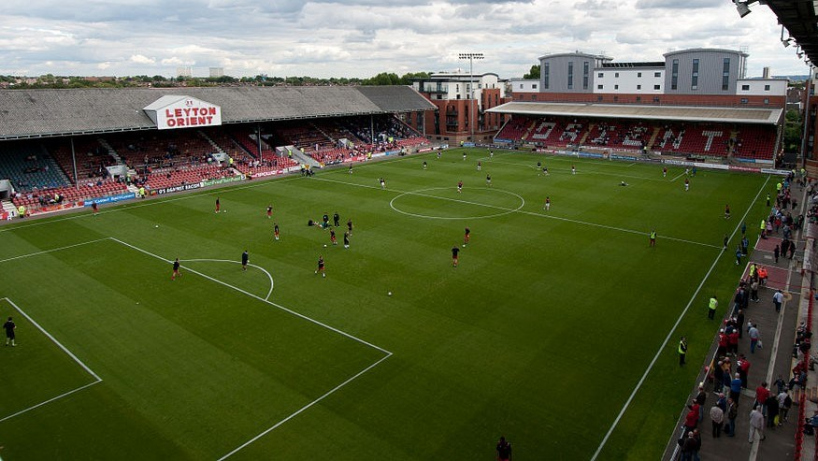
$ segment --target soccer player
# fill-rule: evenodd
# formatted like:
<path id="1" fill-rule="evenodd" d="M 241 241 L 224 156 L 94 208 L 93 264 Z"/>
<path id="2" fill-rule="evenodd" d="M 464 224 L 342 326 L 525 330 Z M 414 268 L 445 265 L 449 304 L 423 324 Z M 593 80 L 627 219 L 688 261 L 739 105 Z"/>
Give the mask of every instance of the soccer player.
<path id="1" fill-rule="evenodd" d="M 330 237 L 332 245 L 337 245 L 337 243 L 336 234 L 334 229 L 330 229 Z"/>
<path id="2" fill-rule="evenodd" d="M 467 155 L 464 151 L 463 156 L 463 161 L 465 161 L 467 157 Z"/>
<path id="3" fill-rule="evenodd" d="M 272 215 L 272 211 L 273 209 L 272 205 L 269 205 L 267 208 L 267 215 L 268 219 L 271 219 Z"/>
<path id="4" fill-rule="evenodd" d="M 663 170 L 663 177 L 666 177 L 667 175 L 667 167 L 664 167 Z"/>
<path id="5" fill-rule="evenodd" d="M 689 184 L 690 186 L 689 178 L 685 178 L 684 186 L 685 190 L 684 188 L 685 191 L 689 191 Z"/>
<path id="6" fill-rule="evenodd" d="M 477 166 L 477 171 L 481 171 L 481 169 L 482 165 L 480 161 L 478 161 Z"/>
<path id="7" fill-rule="evenodd" d="M 353 173 L 353 168 L 352 164 L 350 164 L 348 169 L 348 173 L 351 174 Z"/>
<path id="8" fill-rule="evenodd" d="M 336 227 L 340 226 L 340 217 L 338 213 L 336 211 L 333 216 L 333 218 L 334 226 Z"/>
<path id="9" fill-rule="evenodd" d="M 277 242 L 279 239 L 280 235 L 280 231 L 279 227 L 277 223 L 274 223 L 274 238 Z"/>
<path id="10" fill-rule="evenodd" d="M 242 268 L 243 271 L 246 271 L 248 263 L 249 263 L 249 254 L 247 250 L 245 250 L 242 254 L 241 260 Z"/>
<path id="11" fill-rule="evenodd" d="M 386 189 L 385 181 L 384 178 L 379 178 L 379 182 L 382 189 Z"/>
<path id="12" fill-rule="evenodd" d="M 491 187 L 491 178 L 490 174 L 487 174 L 486 178 L 486 182 L 488 187 Z"/>
<path id="13" fill-rule="evenodd" d="M 490 152 L 490 158 L 493 158 L 494 152 L 493 154 L 493 150 L 491 151 Z"/>
<path id="14" fill-rule="evenodd" d="M 178 258 L 176 258 L 173 264 L 172 282 L 178 276 L 180 276 L 180 263 Z"/>
<path id="15" fill-rule="evenodd" d="M 348 234 L 352 235 L 353 225 L 351 218 L 347 221 Z"/>
<path id="16" fill-rule="evenodd" d="M 542 168 L 542 175 L 547 176 L 549 175 L 548 167 L 544 166 Z"/>
<path id="17" fill-rule="evenodd" d="M 572 169 L 572 174 L 575 175 L 576 173 L 576 169 L 574 165 L 572 163 L 571 171 Z"/>
<path id="18" fill-rule="evenodd" d="M 349 232 L 345 232 L 343 237 L 344 243 L 344 248 L 347 249 L 350 247 L 350 241 L 349 236 L 350 236 Z"/>
<path id="19" fill-rule="evenodd" d="M 423 163 L 423 169 L 426 170 L 427 168 L 427 163 L 425 160 Z"/>
<path id="20" fill-rule="evenodd" d="M 470 228 L 468 227 L 465 228 L 464 238 L 464 242 L 462 246 L 465 247 L 466 247 L 470 240 Z"/>
<path id="21" fill-rule="evenodd" d="M 217 196 L 215 203 L 215 212 L 218 213 L 220 212 L 220 200 Z"/>
<path id="22" fill-rule="evenodd" d="M 457 189 L 458 193 L 462 193 L 463 182 L 461 181 L 459 181 L 457 185 Z"/>
<path id="23" fill-rule="evenodd" d="M 2 327 L 5 329 L 6 335 L 6 341 L 5 345 L 8 346 L 10 341 L 12 347 L 16 346 L 15 341 L 15 334 L 16 326 L 13 321 L 11 315 Z"/>
<path id="24" fill-rule="evenodd" d="M 510 443 L 505 439 L 502 435 L 496 447 L 498 461 L 510 461 L 512 457 L 512 447 Z"/>
<path id="25" fill-rule="evenodd" d="M 329 225 L 329 218 L 328 214 L 325 213 L 322 217 L 322 221 L 323 223 L 322 228 L 326 229 Z"/>
<path id="26" fill-rule="evenodd" d="M 655 247 L 656 243 L 656 238 L 657 234 L 655 230 L 656 229 L 652 230 L 651 230 L 649 238 L 650 238 L 650 241 L 649 246 L 651 247 Z"/>
<path id="27" fill-rule="evenodd" d="M 96 202 L 92 202 L 92 206 L 93 214 L 96 215 L 98 214 L 98 206 Z"/>
<path id="28" fill-rule="evenodd" d="M 546 211 L 549 211 L 550 209 L 551 204 L 550 197 L 546 197 L 543 209 Z"/>
<path id="29" fill-rule="evenodd" d="M 730 207 L 728 203 L 725 207 L 724 217 L 725 219 L 729 219 L 731 216 Z"/>
<path id="30" fill-rule="evenodd" d="M 455 245 L 452 249 L 451 251 L 452 253 L 453 267 L 457 267 L 459 262 L 458 257 L 460 249 Z"/>
<path id="31" fill-rule="evenodd" d="M 321 273 L 322 277 L 326 277 L 325 269 L 325 265 L 324 261 L 323 256 L 319 256 L 317 269 L 315 272 L 315 274 Z"/>

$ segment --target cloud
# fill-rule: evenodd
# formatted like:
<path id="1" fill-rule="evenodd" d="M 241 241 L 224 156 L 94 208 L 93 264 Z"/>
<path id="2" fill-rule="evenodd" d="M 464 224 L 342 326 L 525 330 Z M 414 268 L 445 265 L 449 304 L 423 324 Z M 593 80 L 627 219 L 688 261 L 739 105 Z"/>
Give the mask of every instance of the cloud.
<path id="1" fill-rule="evenodd" d="M 541 55 L 578 50 L 593 53 L 604 52 L 618 61 L 658 61 L 667 50 L 699 47 L 740 48 L 750 45 L 749 74 L 769 63 L 775 63 L 775 72 L 793 74 L 809 72 L 791 49 L 780 47 L 776 18 L 767 7 L 754 7 L 754 14 L 740 20 L 732 4 L 724 0 L 491 0 L 221 0 L 83 0 L 4 0 L 0 16 L 0 74 L 25 70 L 34 74 L 68 72 L 93 76 L 104 70 L 107 75 L 175 74 L 176 66 L 194 66 L 194 74 L 206 74 L 208 66 L 224 67 L 227 75 L 308 75 L 316 77 L 369 77 L 382 72 L 448 71 L 464 64 L 457 59 L 458 52 L 483 52 L 487 58 L 476 65 L 476 70 L 498 73 L 502 78 L 521 77 Z"/>
<path id="2" fill-rule="evenodd" d="M 149 58 L 143 55 L 139 54 L 135 55 L 132 55 L 129 59 L 131 62 L 139 64 L 147 64 L 152 65 L 156 63 L 156 60 L 153 58 Z"/>

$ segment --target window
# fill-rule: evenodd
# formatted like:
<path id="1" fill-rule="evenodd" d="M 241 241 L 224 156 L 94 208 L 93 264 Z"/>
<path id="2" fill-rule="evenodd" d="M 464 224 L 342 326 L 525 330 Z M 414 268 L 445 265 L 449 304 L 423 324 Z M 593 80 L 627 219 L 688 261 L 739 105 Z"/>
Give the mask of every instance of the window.
<path id="1" fill-rule="evenodd" d="M 598 102 L 602 102 L 603 101 L 603 97 L 600 95 L 601 96 L 597 96 L 597 100 Z"/>
<path id="2" fill-rule="evenodd" d="M 597 87 L 598 90 L 602 90 L 604 89 L 602 84 L 598 84 Z"/>
<path id="3" fill-rule="evenodd" d="M 769 104 L 769 100 L 768 98 L 764 98 L 763 101 L 764 104 L 767 105 Z"/>
<path id="4" fill-rule="evenodd" d="M 535 89 L 536 90 L 538 86 L 537 84 L 532 84 L 532 89 Z"/>
<path id="5" fill-rule="evenodd" d="M 740 103 L 743 104 L 748 104 L 748 99 L 746 98 L 741 98 Z"/>
<path id="6" fill-rule="evenodd" d="M 764 91 L 770 91 L 770 85 L 765 85 L 764 87 Z"/>
<path id="7" fill-rule="evenodd" d="M 637 73 L 637 78 L 641 78 L 642 77 L 642 73 L 640 72 Z"/>
<path id="8" fill-rule="evenodd" d="M 658 97 L 654 97 L 653 100 L 654 103 L 658 103 L 660 102 L 660 98 Z"/>
<path id="9" fill-rule="evenodd" d="M 573 89 L 573 62 L 569 62 L 568 65 L 568 75 L 567 88 L 569 89 Z"/>
<path id="10" fill-rule="evenodd" d="M 641 85 L 637 85 L 636 89 L 639 90 L 643 89 L 642 88 L 642 85 L 640 84 Z"/>
<path id="11" fill-rule="evenodd" d="M 698 90 L 699 64 L 699 59 L 693 59 L 692 67 L 691 82 L 691 90 Z"/>
<path id="12" fill-rule="evenodd" d="M 589 86 L 589 74 L 590 76 L 589 61 L 588 63 L 587 61 L 583 63 L 583 90 L 587 90 Z"/>
<path id="13" fill-rule="evenodd" d="M 615 78 L 619 78 L 619 74 L 617 71 L 614 75 Z"/>
<path id="14" fill-rule="evenodd" d="M 749 91 L 750 89 L 750 85 L 748 84 L 744 84 L 741 86 L 741 90 L 744 91 Z"/>
<path id="15" fill-rule="evenodd" d="M 598 78 L 603 78 L 604 74 L 605 73 L 600 73 L 602 72 L 598 73 Z"/>
<path id="16" fill-rule="evenodd" d="M 722 91 L 726 91 L 729 89 L 730 75 L 730 58 L 724 58 L 723 62 Z"/>
<path id="17" fill-rule="evenodd" d="M 520 89 L 522 90 L 524 88 L 524 84 L 521 83 L 519 86 Z"/>
<path id="18" fill-rule="evenodd" d="M 549 89 L 549 82 L 550 64 L 551 63 L 545 62 L 543 66 L 543 88 L 545 89 Z"/>
<path id="19" fill-rule="evenodd" d="M 654 75 L 655 78 L 660 78 L 661 76 L 661 72 L 655 72 Z"/>
<path id="20" fill-rule="evenodd" d="M 672 62 L 671 85 L 671 90 L 677 90 L 678 88 L 678 78 L 679 60 L 675 58 Z"/>
<path id="21" fill-rule="evenodd" d="M 661 85 L 657 85 L 659 84 L 656 85 L 655 84 L 653 89 L 655 90 L 659 90 L 661 89 Z"/>
<path id="22" fill-rule="evenodd" d="M 636 102 L 641 102 L 641 97 L 639 96 L 636 97 Z"/>
<path id="23" fill-rule="evenodd" d="M 614 85 L 614 89 L 617 90 L 619 89 L 619 85 L 617 84 L 618 85 Z"/>

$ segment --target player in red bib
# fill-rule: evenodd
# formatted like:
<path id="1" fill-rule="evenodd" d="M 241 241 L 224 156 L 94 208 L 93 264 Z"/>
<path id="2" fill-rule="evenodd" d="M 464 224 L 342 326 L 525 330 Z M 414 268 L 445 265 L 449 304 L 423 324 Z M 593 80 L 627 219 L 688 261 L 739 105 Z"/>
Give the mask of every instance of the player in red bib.
<path id="1" fill-rule="evenodd" d="M 274 237 L 277 242 L 279 240 L 280 232 L 279 227 L 277 223 L 274 223 Z"/>
<path id="2" fill-rule="evenodd" d="M 457 267 L 459 262 L 458 256 L 460 251 L 458 247 L 455 245 L 452 249 L 452 257 L 453 267 Z"/>
<path id="3" fill-rule="evenodd" d="M 461 181 L 459 181 L 457 185 L 457 189 L 458 193 L 462 193 L 463 182 Z"/>
<path id="4" fill-rule="evenodd" d="M 465 228 L 464 238 L 464 242 L 462 246 L 465 247 L 466 247 L 470 240 L 470 228 L 468 227 Z"/>
<path id="5" fill-rule="evenodd" d="M 330 231 L 330 236 L 332 244 L 333 245 L 337 245 L 337 241 L 336 234 L 333 228 Z"/>
<path id="6" fill-rule="evenodd" d="M 220 200 L 218 197 L 215 202 L 215 212 L 218 213 L 220 212 Z"/>
<path id="7" fill-rule="evenodd" d="M 272 215 L 272 211 L 273 209 L 272 205 L 269 205 L 267 208 L 267 215 L 268 219 L 271 219 Z"/>

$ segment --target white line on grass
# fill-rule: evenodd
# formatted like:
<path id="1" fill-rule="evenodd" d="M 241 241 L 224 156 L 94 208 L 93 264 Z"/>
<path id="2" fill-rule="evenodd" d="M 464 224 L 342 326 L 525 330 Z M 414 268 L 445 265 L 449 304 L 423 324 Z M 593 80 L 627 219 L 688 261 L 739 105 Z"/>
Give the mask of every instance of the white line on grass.
<path id="1" fill-rule="evenodd" d="M 415 192 L 411 192 L 389 189 L 390 191 L 404 195 L 413 195 L 443 200 L 496 209 L 508 212 L 516 212 L 522 214 L 567 222 L 594 227 L 646 236 L 650 234 L 645 232 L 611 226 L 566 218 L 558 217 L 551 214 L 547 214 L 528 211 L 520 209 L 515 210 L 503 207 L 458 199 L 454 199 Z M 667 236 L 663 236 L 662 239 L 697 245 L 712 248 L 721 249 L 721 246 L 715 245 Z M 352 186 L 373 189 L 380 189 L 380 186 L 375 186 L 352 183 L 325 178 L 314 178 L 317 180 L 330 182 Z M 435 217 L 424 217 L 430 218 L 443 219 Z"/>
<path id="2" fill-rule="evenodd" d="M 391 352 L 355 336 L 345 332 L 302 314 L 292 310 L 254 294 L 190 268 L 187 268 L 187 270 L 211 281 L 232 289 L 298 317 L 337 333 L 348 338 L 377 350 L 386 354 L 391 354 Z M 118 239 L 114 237 L 110 237 L 111 240 L 152 257 L 170 263 L 172 261 Z"/>
<path id="3" fill-rule="evenodd" d="M 671 182 L 675 182 L 678 179 L 685 175 L 684 171 L 683 173 L 681 173 L 677 176 L 672 179 L 671 178 Z"/>
<path id="4" fill-rule="evenodd" d="M 382 348 L 350 334 L 294 311 L 268 300 L 255 295 L 244 290 L 214 278 L 190 268 L 186 270 L 209 280 L 227 287 L 303 319 L 377 350 L 385 354 L 382 358 L 354 375 L 311 402 L 264 431 L 257 435 L 219 459 L 219 461 L 226 459 L 242 449 L 248 446 L 267 434 L 337 391 L 392 356 L 392 352 Z M 155 254 L 115 238 L 109 238 L 118 243 L 147 255 L 163 261 L 171 262 Z"/>
<path id="5" fill-rule="evenodd" d="M 258 269 L 265 273 L 270 281 L 270 289 L 267 295 L 264 299 L 268 300 L 274 288 L 274 282 L 273 278 L 269 272 L 265 269 L 259 266 L 248 263 L 248 266 L 254 268 Z M 180 262 L 223 262 L 235 264 L 242 264 L 237 261 L 218 259 L 186 259 L 184 260 L 180 260 Z"/>
<path id="6" fill-rule="evenodd" d="M 591 459 L 591 461 L 595 461 L 601 452 L 611 435 L 630 405 L 665 348 L 674 334 L 677 328 L 688 311 L 724 253 L 726 249 L 722 248 L 718 254 L 683 310 L 672 327 L 642 376 L 636 385 L 609 429 Z M 745 212 L 741 222 L 745 221 L 752 207 L 752 203 L 756 202 L 769 181 L 769 175 L 761 187 Z M 731 236 L 731 240 L 739 230 L 738 223 Z"/>
<path id="7" fill-rule="evenodd" d="M 33 325 L 56 345 L 76 363 L 82 367 L 88 374 L 95 378 L 95 381 L 89 383 L 57 396 L 2 418 L 0 422 L 5 421 L 70 395 L 80 391 L 98 383 L 103 382 L 101 378 L 83 362 L 48 332 L 10 299 L 6 297 L 2 299 L 10 304 Z"/>
<path id="8" fill-rule="evenodd" d="M 66 246 L 53 249 L 40 251 L 38 252 L 21 255 L 1 260 L 0 259 L 0 263 L 10 262 L 11 261 L 36 256 L 53 252 L 60 251 L 99 242 L 106 240 L 108 238 L 102 238 L 94 240 Z"/>
<path id="9" fill-rule="evenodd" d="M 218 461 L 223 461 L 242 449 L 248 446 L 267 434 L 301 413 L 308 409 L 354 380 L 381 363 L 393 354 L 389 351 L 388 354 L 379 360 L 324 394 L 277 423 L 254 437 L 232 451 L 218 459 Z"/>

